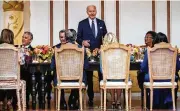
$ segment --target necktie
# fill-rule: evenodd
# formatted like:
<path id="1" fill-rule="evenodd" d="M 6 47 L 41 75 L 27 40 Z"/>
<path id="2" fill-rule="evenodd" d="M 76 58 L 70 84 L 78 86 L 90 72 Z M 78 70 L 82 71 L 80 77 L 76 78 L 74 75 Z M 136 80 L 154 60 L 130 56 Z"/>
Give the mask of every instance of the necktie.
<path id="1" fill-rule="evenodd" d="M 96 38 L 95 31 L 95 25 L 93 19 L 92 21 L 92 25 L 91 26 L 94 37 Z"/>

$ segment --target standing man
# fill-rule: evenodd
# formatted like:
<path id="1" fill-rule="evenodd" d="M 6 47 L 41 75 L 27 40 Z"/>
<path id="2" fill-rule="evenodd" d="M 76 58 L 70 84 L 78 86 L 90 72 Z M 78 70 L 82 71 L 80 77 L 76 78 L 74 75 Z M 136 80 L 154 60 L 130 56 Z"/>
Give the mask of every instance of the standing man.
<path id="1" fill-rule="evenodd" d="M 105 21 L 99 20 L 101 19 L 96 18 L 97 10 L 96 11 L 96 6 L 92 5 L 88 5 L 90 6 L 87 6 L 87 12 L 88 18 L 84 19 L 85 20 L 80 21 L 78 27 L 77 40 L 76 40 L 78 44 L 85 46 L 87 48 L 88 48 L 92 51 L 96 48 L 98 48 L 99 49 L 102 43 L 102 39 L 107 32 L 106 26 L 104 22 Z M 92 82 L 93 75 L 93 71 L 89 71 L 85 72 L 87 73 L 88 91 L 89 100 L 88 102 L 89 106 L 93 106 L 93 100 L 94 96 L 93 87 L 93 80 Z M 99 80 L 103 79 L 102 78 L 102 73 L 101 75 L 99 70 L 98 72 L 99 76 Z"/>

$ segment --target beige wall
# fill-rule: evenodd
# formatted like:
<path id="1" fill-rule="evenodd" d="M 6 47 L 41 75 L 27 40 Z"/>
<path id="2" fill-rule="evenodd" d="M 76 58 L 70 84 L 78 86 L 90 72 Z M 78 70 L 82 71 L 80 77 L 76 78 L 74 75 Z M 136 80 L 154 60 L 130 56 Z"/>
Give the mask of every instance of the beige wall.
<path id="1" fill-rule="evenodd" d="M 0 32 L 3 28 L 3 12 L 2 5 L 3 1 L 0 0 Z"/>
<path id="2" fill-rule="evenodd" d="M 120 20 L 119 24 L 120 28 L 120 42 L 124 44 L 128 44 L 130 43 L 138 45 L 140 45 L 144 44 L 144 37 L 146 32 L 150 30 L 152 30 L 152 2 L 150 1 L 124 1 L 120 2 Z"/>

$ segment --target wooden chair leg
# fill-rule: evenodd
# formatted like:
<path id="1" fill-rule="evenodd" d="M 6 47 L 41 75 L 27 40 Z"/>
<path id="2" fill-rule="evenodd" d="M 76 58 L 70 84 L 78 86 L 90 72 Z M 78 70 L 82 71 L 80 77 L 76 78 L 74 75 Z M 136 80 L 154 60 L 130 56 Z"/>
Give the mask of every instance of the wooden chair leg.
<path id="1" fill-rule="evenodd" d="M 57 98 L 58 98 L 57 106 L 57 110 L 60 111 L 60 105 L 61 93 L 61 89 L 56 90 L 59 92 L 57 92 L 58 94 Z"/>
<path id="2" fill-rule="evenodd" d="M 103 89 L 101 87 L 100 91 L 101 97 L 101 105 L 100 106 L 102 110 L 103 107 Z"/>
<path id="3" fill-rule="evenodd" d="M 23 81 L 22 86 L 22 91 L 21 89 L 22 93 L 22 99 L 23 111 L 26 111 L 26 83 L 27 82 Z"/>
<path id="4" fill-rule="evenodd" d="M 104 111 L 106 110 L 106 89 L 104 89 Z"/>
<path id="5" fill-rule="evenodd" d="M 153 88 L 150 88 L 150 110 L 152 111 L 153 107 Z"/>
<path id="6" fill-rule="evenodd" d="M 129 89 L 129 110 L 131 110 L 131 89 Z"/>
<path id="7" fill-rule="evenodd" d="M 57 104 L 58 100 L 58 89 L 56 87 L 54 90 L 55 97 L 55 101 L 56 111 L 58 108 Z"/>
<path id="8" fill-rule="evenodd" d="M 79 96 L 80 106 L 80 110 L 82 111 L 82 89 L 79 89 Z"/>
<path id="9" fill-rule="evenodd" d="M 17 98 L 17 100 L 18 104 L 17 102 L 18 106 L 18 110 L 21 111 L 21 105 L 20 100 L 21 102 L 20 95 L 20 91 L 18 87 L 16 90 Z"/>
<path id="10" fill-rule="evenodd" d="M 146 88 L 144 88 L 144 110 L 146 110 Z"/>
<path id="11" fill-rule="evenodd" d="M 126 102 L 126 111 L 128 111 L 128 89 L 125 89 Z"/>
<path id="12" fill-rule="evenodd" d="M 175 105 L 175 97 L 174 88 L 171 89 L 172 95 L 173 106 L 173 110 L 175 111 L 176 110 Z"/>

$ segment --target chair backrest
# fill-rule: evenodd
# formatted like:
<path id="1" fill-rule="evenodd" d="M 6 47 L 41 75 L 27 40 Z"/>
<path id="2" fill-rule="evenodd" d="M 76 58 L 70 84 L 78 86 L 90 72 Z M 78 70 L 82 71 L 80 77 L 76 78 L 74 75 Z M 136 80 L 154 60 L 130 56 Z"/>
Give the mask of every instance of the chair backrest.
<path id="1" fill-rule="evenodd" d="M 174 48 L 168 43 L 160 42 L 162 43 L 156 44 L 153 48 L 149 48 L 148 46 L 148 63 L 149 67 L 150 81 L 153 82 L 155 80 L 162 80 L 171 79 L 174 83 L 176 67 L 177 50 L 178 49 Z"/>
<path id="2" fill-rule="evenodd" d="M 116 43 L 110 45 L 104 46 L 101 47 L 102 61 L 103 80 L 106 81 L 108 79 L 112 79 L 116 80 L 119 79 L 123 79 L 127 82 L 128 82 L 129 74 L 130 58 L 130 48 L 124 45 Z"/>
<path id="3" fill-rule="evenodd" d="M 10 45 L 9 46 L 7 45 L 4 47 L 0 47 L 0 65 L 1 63 L 0 68 L 0 80 L 11 80 L 13 81 L 20 80 L 20 67 L 18 55 L 18 50 L 17 48 Z"/>
<path id="4" fill-rule="evenodd" d="M 84 61 L 84 47 L 79 48 L 78 45 L 69 43 L 65 44 L 60 46 L 62 47 L 58 48 L 55 48 L 55 52 L 56 68 L 58 82 L 61 82 L 63 80 L 80 80 L 78 81 L 82 82 L 83 71 Z"/>

